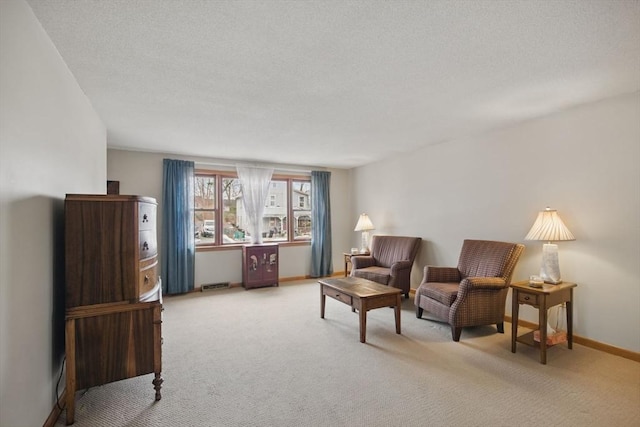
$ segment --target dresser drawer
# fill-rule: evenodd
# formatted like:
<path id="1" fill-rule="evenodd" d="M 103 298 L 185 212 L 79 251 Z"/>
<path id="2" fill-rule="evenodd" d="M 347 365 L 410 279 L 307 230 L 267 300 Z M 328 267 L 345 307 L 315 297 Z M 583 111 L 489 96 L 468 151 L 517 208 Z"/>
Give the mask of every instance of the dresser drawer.
<path id="1" fill-rule="evenodd" d="M 140 231 L 139 236 L 139 247 L 140 259 L 146 259 L 156 255 L 157 251 L 156 230 L 149 230 L 147 231 Z"/>
<path id="2" fill-rule="evenodd" d="M 139 281 L 139 296 L 143 295 L 153 289 L 156 284 L 158 279 L 157 264 L 157 258 L 153 258 L 153 259 L 141 262 L 140 264 Z"/>
<path id="3" fill-rule="evenodd" d="M 518 303 L 521 304 L 526 304 L 534 306 L 538 306 L 538 295 L 520 292 L 518 294 Z"/>
<path id="4" fill-rule="evenodd" d="M 141 202 L 138 206 L 138 226 L 140 231 L 147 230 L 156 230 L 156 205 L 151 203 L 147 203 Z"/>
<path id="5" fill-rule="evenodd" d="M 352 304 L 352 298 L 351 296 L 331 288 L 325 287 L 324 294 L 344 303 L 351 306 Z"/>

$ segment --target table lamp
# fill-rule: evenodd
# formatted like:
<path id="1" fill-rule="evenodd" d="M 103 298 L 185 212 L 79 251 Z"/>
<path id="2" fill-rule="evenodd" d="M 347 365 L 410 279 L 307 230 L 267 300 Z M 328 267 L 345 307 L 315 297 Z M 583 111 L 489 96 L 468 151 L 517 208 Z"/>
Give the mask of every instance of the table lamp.
<path id="1" fill-rule="evenodd" d="M 362 231 L 361 253 L 369 252 L 369 231 L 375 229 L 371 221 L 366 213 L 362 213 L 359 217 L 354 231 Z"/>
<path id="2" fill-rule="evenodd" d="M 538 216 L 528 234 L 526 235 L 525 240 L 545 241 L 549 243 L 543 244 L 543 253 L 541 265 L 540 276 L 545 283 L 558 284 L 562 282 L 560 273 L 558 257 L 558 246 L 552 241 L 571 241 L 576 239 L 565 225 L 556 211 L 548 207 L 543 211 L 539 212 Z"/>

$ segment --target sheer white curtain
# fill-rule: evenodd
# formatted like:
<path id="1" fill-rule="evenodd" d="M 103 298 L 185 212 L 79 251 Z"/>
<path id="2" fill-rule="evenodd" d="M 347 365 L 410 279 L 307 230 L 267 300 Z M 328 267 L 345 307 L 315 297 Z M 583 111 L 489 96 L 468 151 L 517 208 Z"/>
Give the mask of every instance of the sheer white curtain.
<path id="1" fill-rule="evenodd" d="M 243 166 L 237 165 L 236 167 L 239 179 L 243 188 L 243 202 L 245 213 L 249 222 L 249 230 L 252 244 L 258 244 L 262 243 L 262 217 L 264 212 L 265 204 L 268 195 L 273 169 L 265 168 Z"/>

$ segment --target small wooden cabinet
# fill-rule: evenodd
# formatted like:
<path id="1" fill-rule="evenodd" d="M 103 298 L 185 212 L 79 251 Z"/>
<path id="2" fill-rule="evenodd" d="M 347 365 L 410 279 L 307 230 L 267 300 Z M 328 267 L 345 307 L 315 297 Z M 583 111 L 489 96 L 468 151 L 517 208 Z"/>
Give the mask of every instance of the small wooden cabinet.
<path id="1" fill-rule="evenodd" d="M 151 381 L 155 389 L 155 400 L 161 400 L 160 390 L 163 380 L 161 376 L 161 322 L 162 299 L 160 280 L 157 269 L 156 200 L 147 197 L 116 195 L 67 195 L 65 202 L 65 262 L 66 304 L 65 351 L 67 360 L 66 377 L 66 423 L 74 423 L 76 391 L 136 376 L 153 373 L 155 378 Z"/>
<path id="2" fill-rule="evenodd" d="M 243 286 L 247 289 L 273 285 L 278 286 L 278 274 L 279 253 L 277 244 L 257 244 L 255 245 L 247 245 L 243 246 L 242 257 Z"/>

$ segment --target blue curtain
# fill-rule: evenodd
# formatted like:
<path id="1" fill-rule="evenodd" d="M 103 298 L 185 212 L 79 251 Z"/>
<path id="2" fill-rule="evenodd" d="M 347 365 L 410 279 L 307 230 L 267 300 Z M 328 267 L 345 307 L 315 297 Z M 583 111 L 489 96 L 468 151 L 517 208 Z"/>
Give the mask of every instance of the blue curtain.
<path id="1" fill-rule="evenodd" d="M 311 277 L 316 277 L 329 276 L 333 273 L 332 260 L 331 220 L 330 197 L 330 183 L 331 173 L 322 171 L 312 171 L 311 176 L 311 211 L 312 219 L 311 266 Z"/>
<path id="2" fill-rule="evenodd" d="M 194 225 L 194 162 L 178 160 L 163 159 L 163 168 L 162 247 L 161 270 L 163 293 L 168 294 L 184 293 L 194 289 L 195 244 Z"/>

